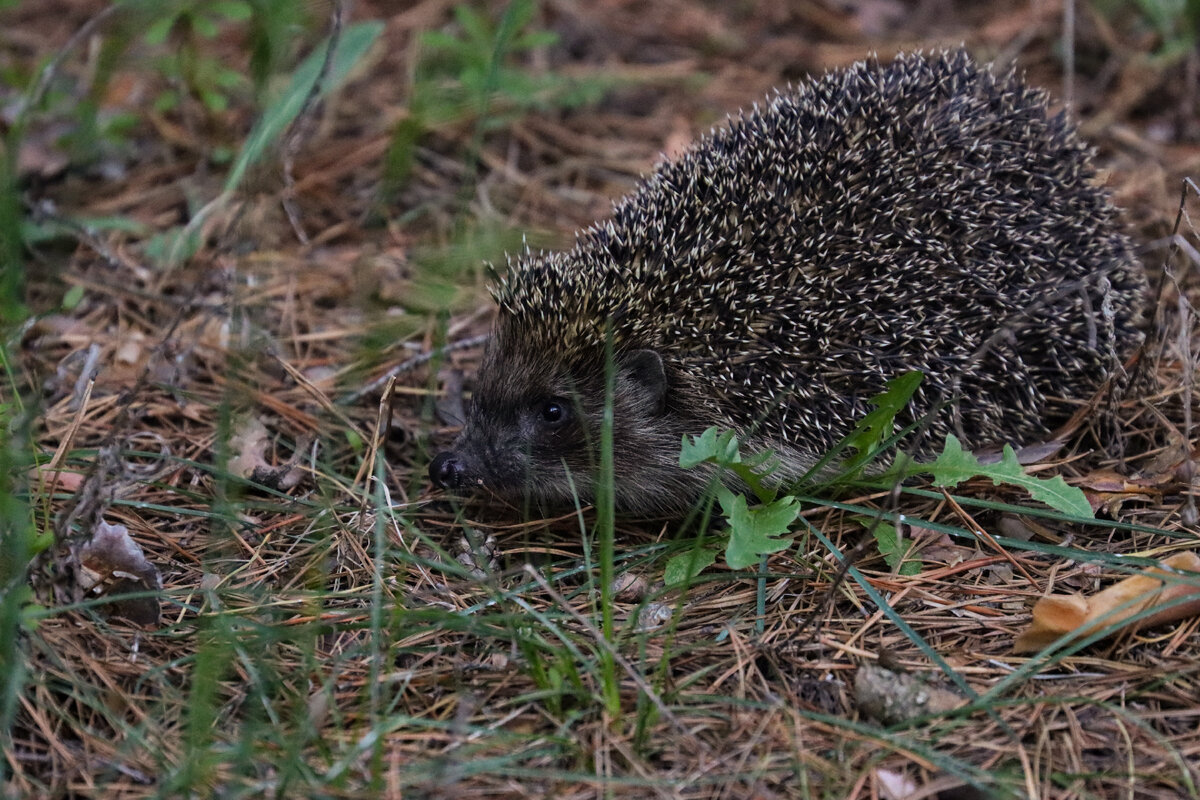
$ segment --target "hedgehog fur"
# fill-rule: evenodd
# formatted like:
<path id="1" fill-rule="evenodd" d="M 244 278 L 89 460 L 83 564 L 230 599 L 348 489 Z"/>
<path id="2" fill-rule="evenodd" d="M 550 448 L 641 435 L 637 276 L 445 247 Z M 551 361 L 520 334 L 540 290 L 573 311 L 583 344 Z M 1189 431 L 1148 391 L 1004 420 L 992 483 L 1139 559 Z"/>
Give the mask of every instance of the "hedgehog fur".
<path id="1" fill-rule="evenodd" d="M 1063 114 L 1050 114 L 1045 94 L 956 52 L 900 55 L 888 66 L 871 59 L 782 93 L 697 142 L 679 160 L 663 164 L 614 207 L 613 217 L 581 232 L 570 251 L 522 254 L 496 289 L 499 316 L 478 374 L 471 409 L 459 439 L 430 465 L 433 481 L 446 488 L 482 489 L 551 506 L 592 499 L 608 363 L 613 365 L 615 492 L 618 508 L 638 513 L 679 512 L 697 500 L 710 476 L 678 468 L 680 438 L 715 426 L 739 431 L 746 450 L 775 450 L 782 480 L 801 475 L 860 420 L 887 380 L 914 369 L 926 376 L 903 422 L 925 419 L 929 443 L 955 432 L 967 446 L 1037 440 L 1078 401 L 1089 399 L 1139 343 L 1146 280 L 1090 162 L 1090 152 Z"/>

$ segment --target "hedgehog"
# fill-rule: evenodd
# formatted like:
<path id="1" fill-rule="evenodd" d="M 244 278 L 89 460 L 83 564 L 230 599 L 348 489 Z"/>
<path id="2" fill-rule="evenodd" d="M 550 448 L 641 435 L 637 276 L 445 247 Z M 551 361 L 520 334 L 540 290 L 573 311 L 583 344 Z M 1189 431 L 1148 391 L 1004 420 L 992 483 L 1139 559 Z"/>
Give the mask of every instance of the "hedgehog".
<path id="1" fill-rule="evenodd" d="M 681 440 L 712 427 L 737 431 L 744 451 L 773 451 L 777 481 L 796 481 L 855 426 L 890 379 L 918 369 L 925 377 L 900 423 L 923 427 L 922 441 L 939 442 L 953 432 L 967 448 L 1034 442 L 1123 370 L 1123 360 L 1142 342 L 1146 279 L 1091 162 L 1092 154 L 1063 113 L 1051 113 L 1046 92 L 1028 87 L 1016 73 L 979 65 L 962 49 L 863 61 L 775 95 L 701 139 L 676 161 L 662 163 L 600 222 L 577 234 L 573 249 L 518 255 L 494 289 L 498 315 L 478 371 L 465 425 L 453 445 L 430 462 L 429 475 L 438 487 L 532 501 L 545 509 L 595 499 L 601 420 L 611 410 L 614 501 L 618 510 L 643 516 L 683 513 L 703 496 L 713 476 L 679 466 Z"/>

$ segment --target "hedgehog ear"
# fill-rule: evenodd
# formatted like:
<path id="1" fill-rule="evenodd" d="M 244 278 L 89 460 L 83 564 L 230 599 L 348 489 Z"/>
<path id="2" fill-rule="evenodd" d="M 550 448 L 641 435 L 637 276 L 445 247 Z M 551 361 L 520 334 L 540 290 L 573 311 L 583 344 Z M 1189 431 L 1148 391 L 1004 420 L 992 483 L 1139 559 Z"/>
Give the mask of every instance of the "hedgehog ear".
<path id="1" fill-rule="evenodd" d="M 667 382 L 663 360 L 655 350 L 641 349 L 624 354 L 620 359 L 620 374 L 644 392 L 644 398 L 657 416 L 665 411 L 666 402 Z"/>

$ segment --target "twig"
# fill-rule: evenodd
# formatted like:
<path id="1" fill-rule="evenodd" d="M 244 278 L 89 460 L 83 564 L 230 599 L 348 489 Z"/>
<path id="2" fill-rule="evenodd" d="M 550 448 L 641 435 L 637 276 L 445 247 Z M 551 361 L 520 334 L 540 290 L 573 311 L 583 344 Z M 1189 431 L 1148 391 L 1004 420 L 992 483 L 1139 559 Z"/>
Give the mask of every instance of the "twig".
<path id="1" fill-rule="evenodd" d="M 1021 562 L 1017 560 L 986 531 L 957 501 L 946 488 L 942 488 L 941 491 L 944 499 L 953 511 L 967 526 L 971 534 L 1006 559 L 1009 564 L 1026 579 L 1035 593 L 1041 590 L 1038 583 Z"/>

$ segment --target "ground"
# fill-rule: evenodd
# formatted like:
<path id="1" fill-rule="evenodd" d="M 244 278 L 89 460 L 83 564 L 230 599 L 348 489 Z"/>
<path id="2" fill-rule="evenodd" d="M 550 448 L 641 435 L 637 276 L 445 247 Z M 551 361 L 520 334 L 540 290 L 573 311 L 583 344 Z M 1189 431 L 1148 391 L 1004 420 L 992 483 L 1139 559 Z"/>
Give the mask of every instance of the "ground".
<path id="1" fill-rule="evenodd" d="M 5 488 L 2 747 L 5 797 L 932 797 L 1198 797 L 1200 789 L 1200 614 L 1041 654 L 1012 652 L 1043 594 L 1094 594 L 1152 562 L 1197 550 L 1191 389 L 1197 256 L 1200 72 L 1194 4 L 804 0 L 795 3 L 596 0 L 513 4 L 205 2 L 109 5 L 98 0 L 29 0 L 0 5 L 0 119 L 21 244 L 0 208 L 7 272 L 25 277 L 5 302 Z M 456 429 L 448 413 L 469 385 L 492 314 L 488 268 L 523 246 L 564 246 L 663 158 L 776 88 L 866 56 L 963 44 L 980 60 L 1015 66 L 1074 115 L 1158 291 L 1149 396 L 1125 402 L 1116 439 L 1083 422 L 1030 472 L 1081 487 L 1098 520 L 1088 524 L 1035 502 L 1021 489 L 976 479 L 947 494 L 926 483 L 803 499 L 794 542 L 755 573 L 715 564 L 684 591 L 663 586 L 666 561 L 690 550 L 699 532 L 667 521 L 619 520 L 610 540 L 592 511 L 534 520 L 495 507 L 451 504 L 429 488 L 424 468 Z M 970 704 L 883 726 L 867 714 L 868 676 L 898 695 L 902 670 L 941 682 Z M 888 566 L 870 532 L 877 512 L 904 514 L 903 533 L 919 547 L 904 570 Z M 348 63 L 324 62 L 317 46 L 332 34 Z M 306 56 L 318 91 L 293 90 Z"/>

